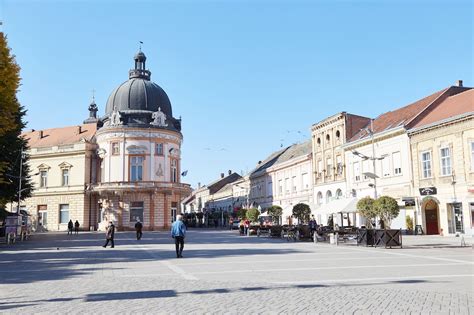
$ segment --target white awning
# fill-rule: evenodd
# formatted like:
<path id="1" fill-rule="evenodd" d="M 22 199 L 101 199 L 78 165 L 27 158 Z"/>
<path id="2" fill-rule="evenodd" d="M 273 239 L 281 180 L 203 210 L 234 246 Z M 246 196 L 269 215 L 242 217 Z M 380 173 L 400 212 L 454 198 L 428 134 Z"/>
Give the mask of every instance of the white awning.
<path id="1" fill-rule="evenodd" d="M 316 214 L 325 214 L 325 215 L 337 213 L 353 213 L 358 212 L 357 207 L 358 198 L 341 198 L 341 199 L 337 199 L 330 202 L 326 204 L 321 205 L 316 211 L 313 212 Z"/>

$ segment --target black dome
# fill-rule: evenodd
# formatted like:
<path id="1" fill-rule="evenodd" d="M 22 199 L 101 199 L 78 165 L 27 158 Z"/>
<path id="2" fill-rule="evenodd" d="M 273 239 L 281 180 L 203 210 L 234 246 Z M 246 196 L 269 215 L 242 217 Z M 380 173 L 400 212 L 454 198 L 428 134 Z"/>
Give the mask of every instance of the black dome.
<path id="1" fill-rule="evenodd" d="M 165 91 L 155 83 L 143 78 L 132 78 L 117 87 L 109 96 L 106 106 L 106 117 L 113 113 L 111 112 L 118 111 L 123 112 L 140 110 L 154 112 L 158 111 L 160 109 L 168 117 L 172 117 L 172 109 L 170 101 Z"/>

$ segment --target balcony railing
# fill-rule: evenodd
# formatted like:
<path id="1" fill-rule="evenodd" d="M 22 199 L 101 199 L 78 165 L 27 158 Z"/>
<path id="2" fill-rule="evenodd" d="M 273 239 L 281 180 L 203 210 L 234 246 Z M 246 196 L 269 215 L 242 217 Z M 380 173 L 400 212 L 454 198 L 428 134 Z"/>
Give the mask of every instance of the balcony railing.
<path id="1" fill-rule="evenodd" d="M 189 184 L 167 182 L 145 181 L 138 181 L 134 182 L 112 182 L 100 183 L 91 185 L 91 190 L 96 192 L 109 191 L 124 191 L 128 190 L 149 191 L 166 191 L 177 190 L 185 192 L 191 192 L 191 188 Z"/>

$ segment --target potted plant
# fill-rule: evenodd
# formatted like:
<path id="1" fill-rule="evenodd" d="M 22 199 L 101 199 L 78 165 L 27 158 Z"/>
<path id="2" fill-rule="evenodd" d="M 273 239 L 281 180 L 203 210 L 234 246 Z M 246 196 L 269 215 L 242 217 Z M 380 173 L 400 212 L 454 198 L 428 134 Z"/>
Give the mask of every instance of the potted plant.
<path id="1" fill-rule="evenodd" d="M 412 235 L 413 233 L 413 218 L 412 220 L 411 216 L 407 215 L 405 219 L 406 223 L 407 231 L 405 232 L 409 235 Z"/>

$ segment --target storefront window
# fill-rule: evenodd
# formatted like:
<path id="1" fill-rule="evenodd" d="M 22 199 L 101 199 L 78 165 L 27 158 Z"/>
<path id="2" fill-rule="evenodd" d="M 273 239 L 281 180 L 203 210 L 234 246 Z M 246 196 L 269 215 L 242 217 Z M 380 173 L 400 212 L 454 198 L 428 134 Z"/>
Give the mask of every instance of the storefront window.
<path id="1" fill-rule="evenodd" d="M 447 205 L 448 211 L 448 223 L 449 233 L 453 234 L 454 233 L 464 233 L 463 215 L 462 212 L 462 203 L 452 203 Z"/>

